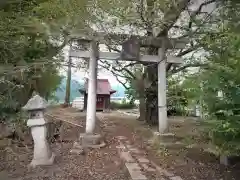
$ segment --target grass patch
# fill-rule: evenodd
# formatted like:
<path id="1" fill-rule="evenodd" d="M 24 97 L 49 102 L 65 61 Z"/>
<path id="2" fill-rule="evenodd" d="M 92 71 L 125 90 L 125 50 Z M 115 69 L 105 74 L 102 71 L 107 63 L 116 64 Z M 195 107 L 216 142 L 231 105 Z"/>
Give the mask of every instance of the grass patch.
<path id="1" fill-rule="evenodd" d="M 196 142 L 195 137 L 193 136 L 187 136 L 183 138 L 181 142 L 185 145 L 187 146 L 193 144 L 197 143 Z"/>
<path id="2" fill-rule="evenodd" d="M 151 138 L 151 146 L 154 151 L 156 155 L 157 156 L 161 157 L 163 156 L 165 157 L 170 155 L 168 148 L 167 148 L 161 144 L 161 139 L 160 141 L 159 137 L 153 135 Z"/>
<path id="3" fill-rule="evenodd" d="M 198 122 L 189 118 L 185 119 L 184 117 L 177 117 L 169 120 L 169 128 L 170 132 L 174 134 L 174 136 L 160 136 L 153 134 L 158 129 L 155 127 L 151 127 L 147 125 L 140 121 L 135 120 L 135 118 L 130 116 L 124 116 L 124 118 L 117 118 L 119 123 L 123 123 L 144 140 L 148 142 L 148 146 L 152 153 L 158 157 L 161 161 L 165 161 L 171 164 L 177 161 L 185 161 L 185 157 L 190 153 L 192 156 L 188 157 L 191 158 L 199 155 L 199 152 L 202 152 L 202 156 L 206 157 L 206 162 L 208 162 L 209 157 L 205 154 L 217 154 L 214 152 L 209 152 L 210 150 L 215 151 L 215 150 L 202 132 L 203 126 Z"/>
<path id="4" fill-rule="evenodd" d="M 110 104 L 110 108 L 114 110 L 121 109 L 132 109 L 136 107 L 135 104 L 124 102 L 123 103 L 111 102 Z"/>

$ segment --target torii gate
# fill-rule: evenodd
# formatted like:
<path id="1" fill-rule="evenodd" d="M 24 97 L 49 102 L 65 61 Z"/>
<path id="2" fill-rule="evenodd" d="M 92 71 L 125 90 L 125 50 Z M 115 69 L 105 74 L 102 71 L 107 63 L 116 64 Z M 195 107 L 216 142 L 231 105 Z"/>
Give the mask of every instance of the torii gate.
<path id="1" fill-rule="evenodd" d="M 96 116 L 96 97 L 97 73 L 98 59 L 113 60 L 132 61 L 153 62 L 158 63 L 158 111 L 159 133 L 165 133 L 168 127 L 167 113 L 166 94 L 166 63 L 182 63 L 182 59 L 178 57 L 170 56 L 166 57 L 166 53 L 167 49 L 174 49 L 172 48 L 180 49 L 184 48 L 187 42 L 187 39 L 172 39 L 151 37 L 141 36 L 132 36 L 129 40 L 129 35 L 123 34 L 119 35 L 115 34 L 109 34 L 97 33 L 91 37 L 87 37 L 86 35 L 77 35 L 71 37 L 74 39 L 89 41 L 90 43 L 90 51 L 85 51 L 70 49 L 69 54 L 69 58 L 73 57 L 84 58 L 90 58 L 89 67 L 88 97 L 87 102 L 86 130 L 86 133 L 92 134 L 95 128 Z M 111 39 L 123 42 L 123 49 L 122 53 L 110 52 L 99 52 L 98 47 L 98 43 L 107 43 L 106 39 Z M 139 55 L 140 46 L 145 47 L 154 47 L 158 48 L 158 55 Z M 123 40 L 128 39 L 127 42 Z"/>

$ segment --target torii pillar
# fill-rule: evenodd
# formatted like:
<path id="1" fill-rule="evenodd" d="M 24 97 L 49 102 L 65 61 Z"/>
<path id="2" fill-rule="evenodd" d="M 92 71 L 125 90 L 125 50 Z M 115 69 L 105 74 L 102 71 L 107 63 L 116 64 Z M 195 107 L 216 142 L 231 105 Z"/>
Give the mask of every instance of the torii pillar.
<path id="1" fill-rule="evenodd" d="M 89 66 L 88 85 L 88 89 L 87 106 L 86 125 L 86 132 L 87 134 L 91 134 L 94 132 L 96 120 L 96 103 L 97 77 L 97 70 L 98 62 L 97 64 L 99 54 L 98 49 L 98 45 L 95 41 L 91 41 L 90 44 L 90 55 Z"/>
<path id="2" fill-rule="evenodd" d="M 73 147 L 71 150 L 71 152 L 76 154 L 80 154 L 84 153 L 84 149 L 89 148 L 100 148 L 104 146 L 105 146 L 105 144 L 102 139 L 100 134 L 95 134 L 96 114 L 96 108 L 97 78 L 97 68 L 98 64 L 97 62 L 99 57 L 98 44 L 97 42 L 92 40 L 91 42 L 90 40 L 90 46 L 89 57 L 90 57 L 89 61 L 89 65 L 88 84 L 88 92 L 87 107 L 86 122 L 86 126 L 85 133 L 81 133 L 78 141 L 74 143 Z"/>
<path id="3" fill-rule="evenodd" d="M 158 123 L 159 123 L 158 127 L 159 129 L 159 133 L 165 133 L 168 131 L 168 127 L 167 108 L 167 103 L 166 96 L 167 98 L 166 89 L 166 78 L 167 80 L 166 73 L 166 50 L 165 45 L 163 40 L 162 47 L 158 49 L 159 62 L 158 65 Z"/>

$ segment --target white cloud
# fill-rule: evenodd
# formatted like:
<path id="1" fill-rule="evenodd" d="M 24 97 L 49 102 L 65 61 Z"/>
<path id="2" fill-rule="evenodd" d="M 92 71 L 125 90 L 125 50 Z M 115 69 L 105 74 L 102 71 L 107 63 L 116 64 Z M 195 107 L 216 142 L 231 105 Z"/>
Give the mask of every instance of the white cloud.
<path id="1" fill-rule="evenodd" d="M 119 83 L 116 78 L 116 77 L 111 74 L 111 73 L 106 70 L 102 70 L 98 72 L 98 78 L 101 79 L 108 79 L 111 85 L 118 85 Z M 77 70 L 73 68 L 72 74 L 72 78 L 78 81 L 83 81 L 85 77 L 86 78 L 87 76 L 87 72 L 83 70 Z M 65 72 L 64 72 L 65 74 L 67 73 Z"/>
<path id="2" fill-rule="evenodd" d="M 108 79 L 111 85 L 120 85 L 116 78 L 112 73 L 105 69 L 99 69 L 98 72 L 98 78 L 101 79 Z M 74 79 L 78 81 L 83 81 L 86 76 L 87 78 L 87 71 L 84 69 L 80 69 L 72 68 L 72 79 Z M 66 46 L 63 50 L 66 62 L 68 61 L 68 56 L 69 46 Z M 60 74 L 63 75 L 67 76 L 67 68 L 66 66 L 60 69 Z M 100 47 L 101 51 L 106 51 L 106 47 L 102 46 Z M 78 60 L 74 58 L 73 61 L 74 61 Z M 119 79 L 121 79 L 120 77 Z"/>

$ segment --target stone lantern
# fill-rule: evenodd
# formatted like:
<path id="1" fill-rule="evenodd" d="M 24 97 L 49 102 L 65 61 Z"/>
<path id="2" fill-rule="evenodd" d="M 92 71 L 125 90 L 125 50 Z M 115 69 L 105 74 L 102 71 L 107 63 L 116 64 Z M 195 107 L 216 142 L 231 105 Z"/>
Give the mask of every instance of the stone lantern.
<path id="1" fill-rule="evenodd" d="M 29 118 L 27 122 L 27 126 L 31 128 L 31 133 L 33 138 L 34 144 L 34 153 L 33 158 L 30 164 L 30 166 L 34 167 L 38 165 L 50 165 L 53 163 L 55 155 L 54 155 L 50 149 L 49 144 L 47 140 L 47 123 L 44 118 L 44 112 L 47 106 L 47 103 L 45 99 L 38 95 L 34 95 L 27 103 L 23 108 L 23 110 L 27 111 L 29 114 Z"/>

